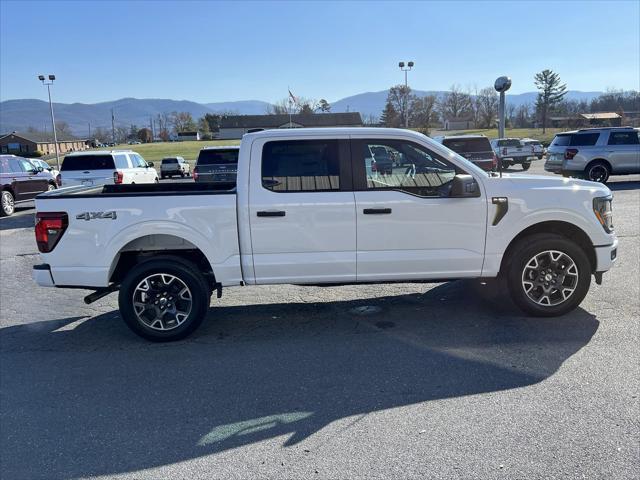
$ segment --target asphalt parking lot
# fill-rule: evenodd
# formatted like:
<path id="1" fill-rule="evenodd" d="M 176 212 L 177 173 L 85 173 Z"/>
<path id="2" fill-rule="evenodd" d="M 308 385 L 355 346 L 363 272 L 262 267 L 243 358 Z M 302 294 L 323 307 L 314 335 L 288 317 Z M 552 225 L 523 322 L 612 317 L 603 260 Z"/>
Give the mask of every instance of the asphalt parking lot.
<path id="1" fill-rule="evenodd" d="M 225 290 L 222 300 L 214 300 L 206 323 L 188 340 L 170 344 L 150 344 L 133 335 L 119 318 L 115 294 L 88 306 L 81 301 L 87 291 L 39 288 L 31 282 L 31 266 L 39 261 L 33 235 L 33 209 L 21 207 L 14 217 L 0 219 L 0 477 L 10 479 L 109 477 L 128 478 L 593 478 L 638 479 L 640 468 L 640 177 L 613 177 L 614 220 L 620 243 L 617 264 L 600 286 L 594 284 L 580 308 L 561 319 L 524 318 L 503 296 L 488 300 L 470 283 L 368 285 L 345 287 L 246 287 Z M 529 172 L 541 173 L 540 161 Z"/>

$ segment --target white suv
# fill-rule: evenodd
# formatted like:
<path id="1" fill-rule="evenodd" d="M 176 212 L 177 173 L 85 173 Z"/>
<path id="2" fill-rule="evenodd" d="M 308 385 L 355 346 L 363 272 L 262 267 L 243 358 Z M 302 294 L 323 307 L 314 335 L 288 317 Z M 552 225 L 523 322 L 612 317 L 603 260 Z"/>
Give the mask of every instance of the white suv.
<path id="1" fill-rule="evenodd" d="M 159 183 L 158 175 L 151 162 L 147 162 L 137 152 L 122 150 L 79 152 L 66 155 L 61 166 L 60 180 L 61 186 L 96 186 L 108 184 L 126 184 Z"/>

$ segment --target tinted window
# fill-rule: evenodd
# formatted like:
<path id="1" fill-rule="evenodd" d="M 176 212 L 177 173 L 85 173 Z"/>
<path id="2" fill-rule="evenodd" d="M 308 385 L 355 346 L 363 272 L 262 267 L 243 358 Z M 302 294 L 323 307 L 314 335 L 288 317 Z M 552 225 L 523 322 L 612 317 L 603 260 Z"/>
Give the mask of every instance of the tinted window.
<path id="1" fill-rule="evenodd" d="M 199 152 L 197 163 L 199 165 L 207 165 L 230 164 L 236 164 L 238 161 L 238 157 L 239 149 L 231 149 L 227 150 L 217 149 L 204 149 Z"/>
<path id="2" fill-rule="evenodd" d="M 174 158 L 167 158 L 162 160 L 162 164 L 165 165 L 170 164 L 174 164 L 178 163 L 178 159 Z"/>
<path id="3" fill-rule="evenodd" d="M 420 196 L 448 196 L 452 181 L 457 172 L 455 166 L 439 156 L 421 146 L 411 142 L 370 140 L 355 142 L 357 152 L 361 152 L 358 161 L 363 162 L 367 181 L 367 189 L 385 189 L 398 190 Z M 391 152 L 392 157 L 396 159 L 390 168 L 381 168 L 372 151 L 383 145 L 387 151 Z"/>
<path id="4" fill-rule="evenodd" d="M 500 147 L 518 147 L 522 146 L 522 145 L 520 141 L 516 139 L 508 139 L 506 140 L 498 140 L 497 145 Z"/>
<path id="5" fill-rule="evenodd" d="M 123 154 L 116 154 L 115 156 L 114 154 L 115 164 L 118 169 L 124 169 L 129 168 L 129 164 L 127 159 L 127 155 Z"/>
<path id="6" fill-rule="evenodd" d="M 600 134 L 598 132 L 594 133 L 572 134 L 569 146 L 592 146 L 596 144 L 598 140 Z"/>
<path id="7" fill-rule="evenodd" d="M 488 139 L 484 138 L 466 138 L 464 139 L 444 139 L 443 144 L 452 150 L 464 156 L 465 153 L 470 153 L 490 151 L 492 150 Z"/>
<path id="8" fill-rule="evenodd" d="M 564 134 L 566 135 L 556 135 L 553 140 L 550 146 L 568 146 L 571 140 L 571 135 L 570 135 Z"/>
<path id="9" fill-rule="evenodd" d="M 632 132 L 611 132 L 609 138 L 608 145 L 639 145 L 638 133 L 634 131 Z"/>
<path id="10" fill-rule="evenodd" d="M 335 190 L 339 190 L 340 186 L 339 177 L 339 149 L 337 140 L 297 140 L 295 141 L 276 141 L 268 142 L 264 145 L 262 155 L 262 183 L 265 188 L 280 192 L 301 192 Z"/>
<path id="11" fill-rule="evenodd" d="M 61 167 L 61 171 L 86 170 L 116 169 L 112 155 L 108 154 L 106 155 L 78 155 L 66 156 Z"/>

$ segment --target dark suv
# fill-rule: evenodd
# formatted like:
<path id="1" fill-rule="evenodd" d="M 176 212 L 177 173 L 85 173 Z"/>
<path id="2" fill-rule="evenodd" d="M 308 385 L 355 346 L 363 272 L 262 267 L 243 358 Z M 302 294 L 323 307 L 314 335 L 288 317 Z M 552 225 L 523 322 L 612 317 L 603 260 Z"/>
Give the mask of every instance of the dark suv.
<path id="1" fill-rule="evenodd" d="M 490 142 L 486 136 L 482 135 L 461 135 L 457 136 L 447 136 L 435 137 L 434 139 L 484 170 L 489 171 L 495 170 L 497 165 L 497 159 Z"/>
<path id="2" fill-rule="evenodd" d="M 223 146 L 219 147 L 206 147 L 200 151 L 193 172 L 193 177 L 196 182 L 217 183 L 235 183 L 236 181 L 239 146 Z"/>
<path id="3" fill-rule="evenodd" d="M 37 195 L 44 191 L 56 189 L 55 179 L 47 172 L 45 173 L 41 167 L 37 167 L 28 160 L 24 158 L 11 155 L 0 155 L 0 179 L 1 183 L 0 216 L 8 216 L 13 214 L 15 209 L 15 204 L 31 200 Z"/>

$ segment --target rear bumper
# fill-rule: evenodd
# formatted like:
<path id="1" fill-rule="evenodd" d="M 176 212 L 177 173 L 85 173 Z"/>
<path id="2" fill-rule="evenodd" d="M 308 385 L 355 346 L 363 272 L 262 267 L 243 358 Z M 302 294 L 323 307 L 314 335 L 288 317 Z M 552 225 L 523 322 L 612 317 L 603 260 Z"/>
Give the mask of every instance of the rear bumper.
<path id="1" fill-rule="evenodd" d="M 616 237 L 611 245 L 595 247 L 596 259 L 596 272 L 604 272 L 610 270 L 617 259 L 618 240 Z"/>
<path id="2" fill-rule="evenodd" d="M 511 157 L 507 156 L 501 158 L 502 161 L 506 163 L 515 164 L 531 163 L 533 161 L 537 160 L 537 157 L 534 155 L 530 155 L 528 156 L 515 156 Z"/>
<path id="3" fill-rule="evenodd" d="M 49 264 L 40 264 L 38 265 L 34 265 L 32 272 L 32 277 L 36 284 L 43 287 L 55 287 Z"/>

